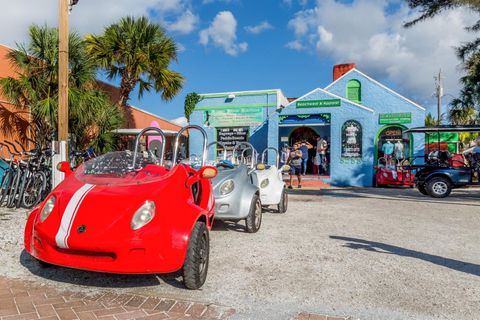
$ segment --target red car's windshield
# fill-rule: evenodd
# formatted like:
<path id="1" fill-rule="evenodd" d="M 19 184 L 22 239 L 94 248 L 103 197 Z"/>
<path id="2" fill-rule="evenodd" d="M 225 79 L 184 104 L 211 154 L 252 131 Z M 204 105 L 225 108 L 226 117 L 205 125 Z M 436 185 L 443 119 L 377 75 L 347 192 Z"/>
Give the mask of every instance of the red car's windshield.
<path id="1" fill-rule="evenodd" d="M 133 169 L 133 157 L 134 153 L 130 151 L 121 151 L 119 152 L 111 152 L 88 161 L 81 165 L 75 172 L 76 178 L 86 183 L 101 185 L 127 185 L 145 183 L 157 180 L 165 174 L 168 170 L 158 165 L 159 159 L 150 153 L 146 152 L 138 152 L 135 166 Z"/>

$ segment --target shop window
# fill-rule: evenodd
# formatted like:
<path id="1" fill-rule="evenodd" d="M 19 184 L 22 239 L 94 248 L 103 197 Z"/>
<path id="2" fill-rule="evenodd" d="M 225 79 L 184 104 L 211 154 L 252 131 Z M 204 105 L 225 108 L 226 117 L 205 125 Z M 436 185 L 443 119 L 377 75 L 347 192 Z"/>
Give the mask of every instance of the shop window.
<path id="1" fill-rule="evenodd" d="M 356 80 L 349 80 L 347 84 L 347 99 L 354 102 L 359 103 L 361 103 L 361 85 L 360 81 Z"/>
<path id="2" fill-rule="evenodd" d="M 362 126 L 358 121 L 354 120 L 349 120 L 344 123 L 342 127 L 342 141 L 341 158 L 362 159 Z"/>
<path id="3" fill-rule="evenodd" d="M 377 158 L 379 159 L 384 158 L 384 161 L 390 161 L 395 160 L 394 163 L 399 163 L 410 158 L 410 142 L 409 135 L 404 133 L 404 127 L 393 125 L 395 126 L 390 126 L 381 130 L 378 137 L 377 147 Z"/>

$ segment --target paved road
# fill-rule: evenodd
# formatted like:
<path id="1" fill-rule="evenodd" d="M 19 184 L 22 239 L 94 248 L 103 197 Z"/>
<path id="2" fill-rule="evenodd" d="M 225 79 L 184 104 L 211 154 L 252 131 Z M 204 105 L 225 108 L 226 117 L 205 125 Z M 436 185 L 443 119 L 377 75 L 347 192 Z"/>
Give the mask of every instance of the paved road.
<path id="1" fill-rule="evenodd" d="M 419 195 L 415 190 L 379 189 L 329 189 L 300 195 L 291 195 L 290 207 L 286 215 L 265 214 L 262 229 L 254 235 L 244 233 L 240 225 L 218 223 L 212 233 L 211 263 L 207 282 L 202 291 L 188 291 L 182 288 L 175 277 L 106 275 L 58 268 L 39 270 L 27 255 L 21 253 L 21 232 L 10 231 L 20 229 L 18 216 L 1 216 L 3 230 L 0 240 L 5 249 L 0 254 L 0 259 L 5 262 L 0 271 L 7 276 L 44 282 L 62 288 L 94 292 L 102 289 L 184 299 L 234 307 L 237 312 L 234 319 L 288 319 L 301 311 L 366 319 L 477 319 L 480 304 L 480 189 L 454 191 L 453 196 L 443 200 L 435 200 Z"/>

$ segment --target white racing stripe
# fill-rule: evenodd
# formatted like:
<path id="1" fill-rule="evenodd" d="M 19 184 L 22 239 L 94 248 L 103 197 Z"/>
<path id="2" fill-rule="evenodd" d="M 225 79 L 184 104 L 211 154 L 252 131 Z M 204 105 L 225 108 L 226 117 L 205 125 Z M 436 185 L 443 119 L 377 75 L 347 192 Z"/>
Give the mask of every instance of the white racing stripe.
<path id="1" fill-rule="evenodd" d="M 67 241 L 70 234 L 71 228 L 74 220 L 79 208 L 85 197 L 95 186 L 90 184 L 85 184 L 74 193 L 66 207 L 61 220 L 60 226 L 55 238 L 57 246 L 61 248 L 68 248 L 68 244 Z"/>

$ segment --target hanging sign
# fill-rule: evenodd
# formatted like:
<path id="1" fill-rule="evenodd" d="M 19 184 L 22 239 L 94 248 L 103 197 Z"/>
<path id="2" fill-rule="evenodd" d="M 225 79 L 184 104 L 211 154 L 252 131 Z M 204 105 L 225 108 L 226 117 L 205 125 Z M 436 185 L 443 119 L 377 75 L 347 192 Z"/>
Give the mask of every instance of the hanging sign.
<path id="1" fill-rule="evenodd" d="M 399 124 L 412 123 L 412 114 L 410 113 L 385 113 L 379 115 L 379 124 Z"/>
<path id="2" fill-rule="evenodd" d="M 281 126 L 296 125 L 321 125 L 330 124 L 331 120 L 331 114 L 327 113 L 320 114 L 311 114 L 289 115 L 279 115 L 279 123 Z"/>
<path id="3" fill-rule="evenodd" d="M 236 144 L 242 142 L 248 142 L 248 127 L 232 127 L 230 128 L 221 128 L 217 129 L 217 141 L 223 143 L 228 150 L 233 150 Z"/>
<path id="4" fill-rule="evenodd" d="M 362 128 L 360 123 L 354 120 L 349 120 L 344 123 L 342 127 L 342 139 L 341 158 L 362 158 Z"/>
<path id="5" fill-rule="evenodd" d="M 309 100 L 297 101 L 296 104 L 296 108 L 309 108 L 330 107 L 340 107 L 341 105 L 341 99 L 331 99 L 327 100 Z"/>
<path id="6" fill-rule="evenodd" d="M 246 126 L 256 126 L 260 125 L 263 121 L 263 108 L 232 108 L 228 109 L 209 110 L 204 112 L 205 122 L 206 126 L 217 127 L 223 127 Z"/>

